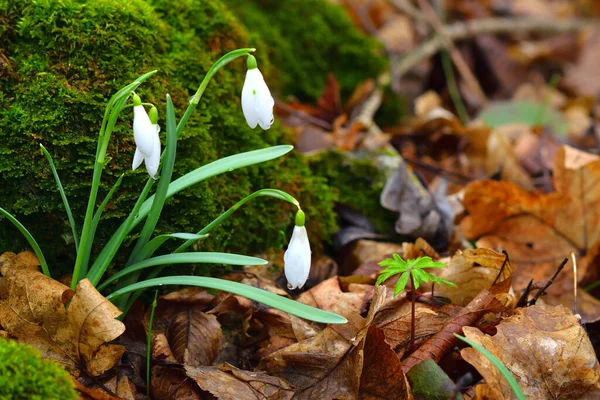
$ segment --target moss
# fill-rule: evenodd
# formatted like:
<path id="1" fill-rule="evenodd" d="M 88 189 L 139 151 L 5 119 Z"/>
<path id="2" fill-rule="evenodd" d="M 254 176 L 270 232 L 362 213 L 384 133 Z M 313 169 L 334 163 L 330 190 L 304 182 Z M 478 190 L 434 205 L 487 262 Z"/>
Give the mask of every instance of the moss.
<path id="1" fill-rule="evenodd" d="M 40 353 L 32 347 L 0 338 L 0 400 L 36 400 L 59 399 L 64 400 L 77 399 L 78 397 L 74 389 L 74 385 L 67 371 L 52 361 L 41 359 Z"/>
<path id="2" fill-rule="evenodd" d="M 41 142 L 52 154 L 77 221 L 82 221 L 89 192 L 97 136 L 107 99 L 118 89 L 149 70 L 158 69 L 159 73 L 143 84 L 138 91 L 144 101 L 155 103 L 164 117 L 164 94 L 168 91 L 174 100 L 178 116 L 182 114 L 204 74 L 215 60 L 226 52 L 249 44 L 247 32 L 220 0 L 185 0 L 174 2 L 167 0 L 98 0 L 91 2 L 79 0 L 5 0 L 0 3 L 0 61 L 0 109 L 0 206 L 15 214 L 37 239 L 55 271 L 68 272 L 75 256 L 64 210 L 50 170 L 38 148 Z M 302 156 L 292 154 L 281 159 L 218 176 L 183 192 L 168 203 L 157 229 L 159 233 L 182 231 L 195 232 L 242 197 L 259 188 L 270 187 L 285 190 L 296 196 L 312 218 L 310 228 L 315 239 L 326 238 L 335 227 L 331 191 L 324 185 L 324 180 L 313 175 Z M 278 125 L 266 132 L 249 129 L 243 117 L 239 99 L 245 72 L 244 60 L 238 60 L 217 74 L 180 138 L 174 178 L 220 157 L 291 141 L 293 137 Z M 293 217 L 292 208 L 270 199 L 262 199 L 247 204 L 202 243 L 203 250 L 226 248 L 230 251 L 253 253 L 270 246 L 278 231 L 290 227 Z M 130 121 L 132 114 L 130 108 L 122 114 L 109 145 L 109 164 L 104 172 L 100 200 L 121 173 L 125 173 L 125 179 L 107 209 L 96 239 L 95 250 L 99 249 L 131 209 L 147 177 L 145 171 L 130 172 L 134 147 Z M 1 251 L 20 250 L 28 245 L 7 221 L 0 221 Z M 264 52 L 256 55 L 268 64 Z"/>
<path id="3" fill-rule="evenodd" d="M 380 233 L 393 233 L 393 222 L 396 218 L 395 214 L 383 208 L 380 203 L 380 196 L 390 172 L 394 168 L 394 164 L 390 166 L 392 169 L 378 166 L 376 160 L 381 158 L 394 157 L 383 154 L 374 154 L 362 152 L 352 153 L 346 153 L 339 151 L 329 151 L 315 155 L 311 162 L 311 166 L 317 175 L 325 177 L 329 186 L 334 189 L 340 203 L 347 205 L 364 214 L 374 225 Z"/>
<path id="4" fill-rule="evenodd" d="M 360 81 L 377 76 L 386 65 L 382 47 L 377 41 L 361 33 L 355 26 L 343 8 L 326 0 L 225 0 L 234 12 L 258 38 L 256 47 L 262 52 L 268 52 L 272 63 L 280 70 L 286 72 L 280 76 L 280 84 L 285 94 L 292 94 L 303 100 L 315 100 L 321 95 L 326 82 L 328 72 L 332 72 L 339 82 L 343 97 L 348 96 Z"/>

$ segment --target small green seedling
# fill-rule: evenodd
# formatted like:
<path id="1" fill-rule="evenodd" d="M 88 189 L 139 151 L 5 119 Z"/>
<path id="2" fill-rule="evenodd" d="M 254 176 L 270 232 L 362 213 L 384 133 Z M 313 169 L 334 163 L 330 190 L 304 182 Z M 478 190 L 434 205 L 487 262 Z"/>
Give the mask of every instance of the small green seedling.
<path id="1" fill-rule="evenodd" d="M 388 258 L 380 262 L 378 265 L 386 267 L 381 273 L 376 282 L 378 286 L 391 277 L 395 275 L 401 274 L 395 286 L 394 293 L 396 297 L 406 286 L 410 277 L 412 294 L 411 299 L 411 331 L 409 352 L 414 351 L 415 321 L 415 303 L 416 295 L 415 291 L 424 283 L 434 283 L 443 284 L 456 287 L 455 284 L 428 272 L 424 269 L 433 268 L 444 268 L 446 264 L 439 262 L 435 262 L 428 256 L 415 259 L 404 260 L 397 254 L 393 254 L 393 258 Z"/>

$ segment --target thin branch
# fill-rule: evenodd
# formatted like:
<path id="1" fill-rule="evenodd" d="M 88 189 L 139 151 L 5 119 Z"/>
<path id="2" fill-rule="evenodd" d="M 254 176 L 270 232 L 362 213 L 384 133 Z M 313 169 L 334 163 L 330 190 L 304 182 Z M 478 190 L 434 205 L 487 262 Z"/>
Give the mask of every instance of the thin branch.
<path id="1" fill-rule="evenodd" d="M 546 284 L 543 288 L 538 291 L 536 295 L 528 304 L 529 305 L 535 305 L 537 301 L 554 281 L 558 275 L 562 270 L 565 266 L 568 261 L 568 258 L 565 258 L 559 266 L 556 272 L 550 280 Z"/>
<path id="2" fill-rule="evenodd" d="M 444 27 L 447 38 L 453 41 L 458 41 L 472 38 L 479 35 L 488 34 L 522 34 L 526 33 L 555 34 L 574 32 L 590 27 L 599 25 L 597 21 L 585 19 L 566 19 L 562 20 L 519 18 L 482 18 L 469 21 L 450 24 Z M 394 91 L 399 91 L 399 79 L 423 60 L 431 57 L 444 47 L 444 40 L 439 35 L 424 42 L 419 46 L 401 57 L 391 67 L 394 79 L 392 83 Z"/>
<path id="3" fill-rule="evenodd" d="M 428 2 L 424 0 L 418 0 L 419 5 L 431 25 L 435 30 L 437 34 L 441 39 L 444 46 L 449 52 L 453 62 L 465 82 L 478 97 L 483 104 L 487 104 L 487 99 L 484 92 L 464 58 L 455 46 L 454 47 L 453 39 L 448 35 L 444 26 L 440 20 L 436 12 Z"/>

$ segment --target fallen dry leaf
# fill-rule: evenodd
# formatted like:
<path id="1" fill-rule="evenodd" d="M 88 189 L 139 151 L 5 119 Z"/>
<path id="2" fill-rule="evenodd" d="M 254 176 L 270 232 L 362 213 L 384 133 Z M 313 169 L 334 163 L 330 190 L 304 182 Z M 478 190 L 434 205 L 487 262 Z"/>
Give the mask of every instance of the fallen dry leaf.
<path id="1" fill-rule="evenodd" d="M 244 371 L 227 364 L 217 367 L 198 367 L 186 366 L 185 369 L 187 375 L 191 378 L 204 390 L 210 393 L 221 400 L 261 400 L 265 399 L 284 400 L 291 399 L 294 395 L 293 387 L 283 379 L 271 376 L 265 373 L 259 372 Z"/>
<path id="2" fill-rule="evenodd" d="M 313 338 L 291 345 L 264 358 L 261 362 L 260 367 L 269 373 L 281 377 L 294 386 L 297 390 L 294 399 L 334 398 L 345 399 L 352 399 L 357 398 L 363 366 L 363 350 L 367 333 L 375 314 L 384 302 L 387 290 L 383 287 L 379 286 L 374 289 L 374 293 L 368 315 L 365 320 L 356 313 L 348 314 L 348 324 L 329 326 Z"/>
<path id="3" fill-rule="evenodd" d="M 449 261 L 447 267 L 439 270 L 439 276 L 457 285 L 457 287 L 453 287 L 446 285 L 436 285 L 435 290 L 436 294 L 449 298 L 455 305 L 466 305 L 473 299 L 483 290 L 489 290 L 494 284 L 499 285 L 503 283 L 502 289 L 493 291 L 494 294 L 503 293 L 507 293 L 510 287 L 511 280 L 513 269 L 506 255 L 489 249 L 476 249 L 472 250 L 458 251 Z"/>
<path id="4" fill-rule="evenodd" d="M 308 291 L 301 294 L 296 300 L 302 303 L 339 314 L 347 318 L 354 315 L 359 315 L 365 310 L 368 303 L 373 295 L 373 287 L 370 285 L 350 284 L 348 292 L 342 292 L 338 278 L 337 276 L 322 282 Z"/>
<path id="5" fill-rule="evenodd" d="M 386 342 L 384 332 L 375 325 L 371 325 L 367 334 L 364 349 L 364 362 L 363 369 L 360 381 L 360 398 L 365 400 L 410 399 L 410 390 L 399 358 Z"/>
<path id="6" fill-rule="evenodd" d="M 220 350 L 223 337 L 221 326 L 214 315 L 209 315 L 195 308 L 189 308 L 172 316 L 167 331 L 167 339 L 175 359 L 179 362 L 191 366 L 198 366 L 211 365 L 213 361 L 217 356 Z"/>
<path id="7" fill-rule="evenodd" d="M 20 264 L 23 258 L 10 253 L 4 253 L 0 258 L 0 271 L 3 276 L 0 280 L 0 326 L 13 338 L 36 347 L 44 357 L 52 359 L 61 364 L 75 376 L 79 375 L 80 369 L 84 368 L 90 375 L 97 376 L 112 368 L 121 357 L 125 348 L 119 345 L 105 344 L 120 336 L 125 330 L 125 325 L 116 319 L 122 312 L 99 293 L 87 279 L 80 281 L 75 292 L 27 265 Z M 39 263 L 34 259 L 34 266 Z"/>
<path id="8" fill-rule="evenodd" d="M 600 198 L 600 158 L 566 146 L 559 150 L 556 158 L 554 172 L 554 185 L 557 191 L 548 195 L 525 191 L 513 184 L 506 182 L 480 181 L 466 186 L 463 203 L 468 214 L 459 225 L 466 238 L 477 241 L 476 247 L 506 249 L 515 268 L 515 286 L 520 289 L 525 287 L 530 278 L 540 281 L 551 277 L 562 260 L 572 251 L 577 255 L 580 281 L 586 276 L 591 250 L 598 245 L 600 238 L 600 209 L 596 206 Z M 589 270 L 595 274 L 596 270 Z"/>
<path id="9" fill-rule="evenodd" d="M 460 333 L 464 327 L 477 324 L 486 313 L 500 310 L 503 308 L 499 301 L 488 291 L 483 291 L 458 313 L 454 318 L 450 319 L 440 331 L 430 338 L 405 359 L 402 363 L 403 371 L 406 373 L 414 366 L 427 359 L 431 359 L 438 363 L 452 348 L 456 344 L 458 339 L 454 337 L 454 333 Z"/>
<path id="10" fill-rule="evenodd" d="M 183 370 L 169 367 L 157 366 L 152 367 L 151 382 L 151 393 L 153 398 L 158 399 L 196 400 L 200 400 L 204 398 L 201 391 L 195 383 L 186 376 Z"/>
<path id="11" fill-rule="evenodd" d="M 396 297 L 385 303 L 383 308 L 376 316 L 375 320 L 377 327 L 381 329 L 385 336 L 385 340 L 398 355 L 401 359 L 410 342 L 411 310 L 411 303 L 404 293 Z M 417 346 L 441 330 L 449 320 L 457 315 L 460 311 L 462 307 L 452 306 L 445 306 L 438 310 L 431 306 L 418 302 L 415 304 L 415 342 Z"/>
<path id="12" fill-rule="evenodd" d="M 517 309 L 515 315 L 508 318 L 496 326 L 497 332 L 494 336 L 489 336 L 472 327 L 465 327 L 464 332 L 467 337 L 484 347 L 502 361 L 512 373 L 526 397 L 534 399 L 585 399 L 600 398 L 600 367 L 591 343 L 584 329 L 570 311 L 563 306 L 534 305 L 530 307 Z M 467 348 L 460 351 L 463 358 L 477 369 L 485 379 L 486 384 L 477 386 L 477 394 L 485 398 L 515 398 L 510 388 L 498 371 L 487 359 L 474 349 Z"/>

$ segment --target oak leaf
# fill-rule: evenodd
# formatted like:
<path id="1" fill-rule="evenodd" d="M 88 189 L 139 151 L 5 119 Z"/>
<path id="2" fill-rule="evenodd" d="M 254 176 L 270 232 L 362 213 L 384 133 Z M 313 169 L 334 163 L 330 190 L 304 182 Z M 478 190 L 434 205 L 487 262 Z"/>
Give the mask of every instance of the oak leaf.
<path id="1" fill-rule="evenodd" d="M 589 338 L 576 317 L 564 306 L 535 305 L 530 307 L 516 309 L 516 314 L 506 319 L 496 326 L 497 332 L 495 336 L 489 336 L 472 327 L 464 327 L 465 336 L 481 345 L 501 360 L 506 367 L 511 371 L 525 396 L 532 399 L 567 399 L 600 398 L 600 366 Z M 486 398 L 499 398 L 512 399 L 514 395 L 506 382 L 495 367 L 483 356 L 473 348 L 467 348 L 460 351 L 463 358 L 475 367 L 485 379 L 486 384 L 478 386 L 477 395 Z"/>
<path id="2" fill-rule="evenodd" d="M 125 330 L 124 324 L 114 318 L 122 314 L 120 310 L 101 295 L 87 279 L 80 281 L 74 292 L 66 286 L 46 276 L 34 269 L 39 263 L 28 253 L 17 255 L 5 252 L 0 258 L 0 271 L 3 276 L 0 280 L 0 327 L 19 341 L 36 347 L 44 357 L 52 359 L 61 364 L 75 376 L 79 375 L 80 369 L 84 368 L 90 375 L 97 376 L 112 368 L 121 357 L 125 349 L 121 346 L 107 343 L 119 337 Z M 28 262 L 22 263 L 28 257 Z"/>
<path id="3" fill-rule="evenodd" d="M 356 313 L 348 314 L 349 323 L 342 325 L 330 325 L 314 337 L 289 346 L 266 357 L 262 360 L 260 366 L 270 374 L 278 376 L 284 379 L 296 388 L 295 399 L 333 398 L 346 399 L 357 399 L 363 367 L 363 359 L 365 340 L 369 328 L 373 322 L 374 315 L 380 308 L 385 300 L 386 288 L 379 286 L 374 289 L 374 294 L 367 317 L 363 318 Z"/>
<path id="4" fill-rule="evenodd" d="M 578 265 L 578 279 L 588 281 L 597 280 L 597 268 L 587 268 L 590 264 L 598 259 L 600 240 L 600 208 L 596 206 L 600 200 L 600 157 L 564 146 L 557 153 L 553 172 L 555 192 L 547 194 L 525 191 L 510 182 L 480 181 L 472 183 L 465 188 L 463 204 L 468 214 L 461 222 L 460 228 L 467 239 L 476 240 L 477 247 L 506 249 L 515 268 L 513 282 L 516 289 L 523 289 L 531 279 L 538 281 L 550 279 L 560 262 L 572 252 L 576 254 Z M 573 281 L 570 267 L 561 274 L 564 280 Z"/>
<path id="5" fill-rule="evenodd" d="M 436 294 L 448 298 L 456 305 L 466 305 L 483 290 L 489 290 L 495 285 L 495 290 L 491 290 L 494 294 L 507 293 L 510 287 L 513 269 L 506 255 L 490 249 L 481 248 L 479 249 L 459 251 L 450 259 L 446 268 L 440 269 L 437 275 L 456 284 L 456 288 L 446 285 L 436 285 L 435 290 Z"/>

